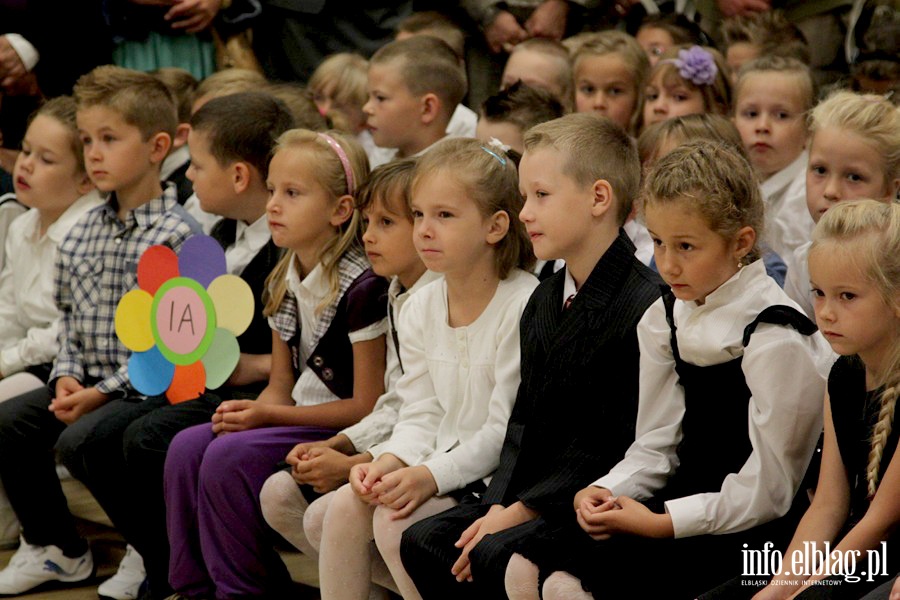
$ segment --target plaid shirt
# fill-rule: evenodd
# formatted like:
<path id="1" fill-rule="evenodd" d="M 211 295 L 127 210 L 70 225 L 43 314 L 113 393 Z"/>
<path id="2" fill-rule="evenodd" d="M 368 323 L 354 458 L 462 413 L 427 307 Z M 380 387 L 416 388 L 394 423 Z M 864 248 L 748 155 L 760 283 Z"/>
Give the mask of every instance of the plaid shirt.
<path id="1" fill-rule="evenodd" d="M 60 246 L 54 274 L 54 297 L 61 314 L 59 338 L 60 349 L 50 377 L 51 386 L 58 377 L 69 376 L 86 385 L 95 381 L 98 390 L 107 394 L 119 391 L 128 393 L 127 361 L 131 352 L 116 338 L 114 318 L 117 304 L 125 293 L 137 287 L 137 264 L 143 252 L 152 245 L 165 245 L 177 252 L 186 239 L 200 231 L 199 225 L 178 205 L 175 187 L 170 185 L 161 196 L 129 212 L 124 223 L 117 216 L 115 194 L 111 195 L 107 202 L 89 212 L 77 222 Z"/>

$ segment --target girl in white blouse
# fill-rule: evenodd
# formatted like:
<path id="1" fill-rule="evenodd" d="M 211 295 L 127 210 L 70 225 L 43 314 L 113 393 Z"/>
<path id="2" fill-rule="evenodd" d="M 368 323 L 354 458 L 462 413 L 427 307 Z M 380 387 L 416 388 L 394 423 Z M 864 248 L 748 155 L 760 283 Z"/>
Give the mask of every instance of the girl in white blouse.
<path id="1" fill-rule="evenodd" d="M 75 104 L 71 98 L 62 97 L 44 104 L 33 116 L 24 138 L 22 150 L 16 161 L 13 174 L 16 199 L 30 209 L 11 223 L 6 241 L 6 261 L 0 277 L 0 402 L 46 384 L 50 366 L 58 350 L 57 329 L 59 314 L 53 297 L 53 277 L 58 245 L 78 219 L 87 211 L 102 201 L 85 173 L 82 148 L 75 121 Z"/>
<path id="2" fill-rule="evenodd" d="M 537 598 L 539 567 L 547 576 L 542 598 L 584 598 L 593 596 L 691 598 L 741 571 L 743 549 L 761 550 L 764 542 L 785 543 L 794 523 L 787 518 L 822 428 L 821 403 L 828 349 L 813 325 L 765 272 L 757 245 L 763 218 L 763 204 L 749 164 L 732 149 L 707 142 L 695 142 L 676 149 L 659 161 L 645 183 L 644 210 L 659 271 L 672 290 L 649 308 L 637 327 L 640 352 L 640 389 L 636 439 L 622 460 L 609 472 L 574 497 L 575 519 L 539 533 L 535 546 L 512 559 L 506 576 L 510 598 Z"/>
<path id="3" fill-rule="evenodd" d="M 411 297 L 400 313 L 400 347 L 404 373 L 396 387 L 403 404 L 391 439 L 369 450 L 376 460 L 353 467 L 348 485 L 338 490 L 324 520 L 320 552 L 320 582 L 323 600 L 368 598 L 374 541 L 404 599 L 420 597 L 400 562 L 399 547 L 402 531 L 413 523 L 455 505 L 460 495 L 478 489 L 496 468 L 507 423 L 519 384 L 519 318 L 538 280 L 525 271 L 533 260 L 530 243 L 517 216 L 521 206 L 516 169 L 502 150 L 484 146 L 476 140 L 459 138 L 442 141 L 420 159 L 412 186 L 413 242 L 427 268 L 445 275 Z"/>

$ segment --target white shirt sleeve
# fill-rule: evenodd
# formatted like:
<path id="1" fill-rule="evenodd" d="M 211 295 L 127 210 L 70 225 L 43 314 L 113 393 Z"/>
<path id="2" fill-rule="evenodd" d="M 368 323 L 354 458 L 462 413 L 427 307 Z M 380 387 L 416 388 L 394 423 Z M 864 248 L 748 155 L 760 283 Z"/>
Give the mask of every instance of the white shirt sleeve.
<path id="1" fill-rule="evenodd" d="M 636 424 L 636 440 L 628 449 L 624 458 L 605 475 L 592 484 L 596 486 L 607 488 L 615 495 L 623 495 L 637 499 L 647 499 L 663 488 L 668 478 L 678 466 L 676 448 L 682 437 L 681 423 L 685 410 L 684 389 L 679 385 L 673 356 L 669 341 L 670 329 L 666 320 L 663 302 L 660 298 L 646 312 L 637 326 L 637 334 L 640 352 L 639 397 L 639 406 Z"/>

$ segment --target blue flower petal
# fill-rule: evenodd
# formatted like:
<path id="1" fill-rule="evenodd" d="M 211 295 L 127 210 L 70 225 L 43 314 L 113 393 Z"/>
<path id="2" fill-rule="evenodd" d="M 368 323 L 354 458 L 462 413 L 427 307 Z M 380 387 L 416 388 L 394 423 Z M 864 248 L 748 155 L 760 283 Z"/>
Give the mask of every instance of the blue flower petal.
<path id="1" fill-rule="evenodd" d="M 128 360 L 128 375 L 132 386 L 140 393 L 149 396 L 159 395 L 165 392 L 172 381 L 176 367 L 164 357 L 155 346 L 145 352 L 134 352 Z"/>

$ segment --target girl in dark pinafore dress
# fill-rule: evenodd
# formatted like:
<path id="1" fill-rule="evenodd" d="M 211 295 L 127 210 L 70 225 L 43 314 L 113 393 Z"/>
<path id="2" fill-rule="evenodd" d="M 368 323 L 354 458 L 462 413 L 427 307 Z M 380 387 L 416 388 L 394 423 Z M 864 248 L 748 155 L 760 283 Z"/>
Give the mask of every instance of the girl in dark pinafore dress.
<path id="1" fill-rule="evenodd" d="M 757 244 L 763 218 L 762 202 L 750 166 L 734 149 L 704 141 L 683 145 L 661 159 L 648 177 L 643 196 L 645 218 L 659 271 L 672 290 L 648 309 L 637 327 L 640 352 L 640 390 L 635 442 L 613 469 L 574 497 L 575 518 L 565 524 L 550 523 L 509 562 L 506 588 L 511 599 L 535 599 L 540 585 L 544 599 L 613 598 L 690 598 L 740 573 L 744 548 L 758 549 L 767 540 L 783 547 L 796 522 L 791 509 L 821 430 L 821 400 L 829 351 L 816 327 L 766 274 Z"/>

